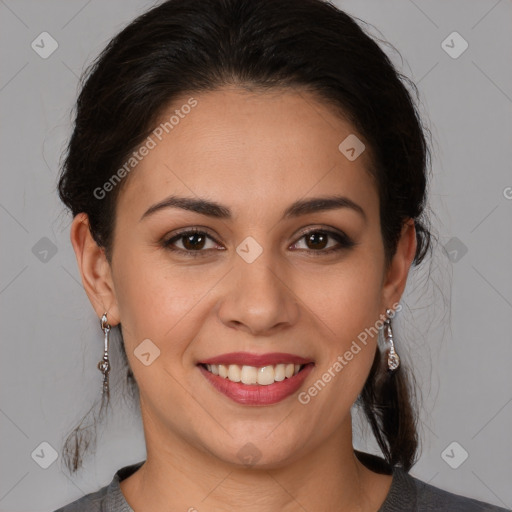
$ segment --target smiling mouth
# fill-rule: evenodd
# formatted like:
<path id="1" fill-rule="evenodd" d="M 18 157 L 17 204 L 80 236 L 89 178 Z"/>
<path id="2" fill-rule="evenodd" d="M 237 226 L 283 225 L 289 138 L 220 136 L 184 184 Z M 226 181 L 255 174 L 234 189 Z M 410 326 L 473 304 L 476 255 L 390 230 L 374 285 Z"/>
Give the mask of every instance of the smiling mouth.
<path id="1" fill-rule="evenodd" d="M 218 364 L 201 364 L 199 365 L 212 374 L 226 379 L 232 382 L 248 385 L 255 385 L 266 386 L 292 378 L 304 369 L 308 365 L 304 364 L 301 365 L 297 364 L 290 363 L 286 364 L 267 365 L 261 367 L 233 364 L 228 365 Z"/>

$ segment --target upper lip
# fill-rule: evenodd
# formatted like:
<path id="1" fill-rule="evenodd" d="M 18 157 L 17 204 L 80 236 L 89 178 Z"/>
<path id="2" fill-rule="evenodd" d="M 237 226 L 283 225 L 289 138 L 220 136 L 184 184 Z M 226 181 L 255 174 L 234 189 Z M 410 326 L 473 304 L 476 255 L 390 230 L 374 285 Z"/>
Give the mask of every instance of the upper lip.
<path id="1" fill-rule="evenodd" d="M 256 354 L 245 352 L 234 352 L 220 355 L 205 360 L 201 360 L 198 364 L 222 364 L 227 365 L 234 364 L 258 367 L 280 364 L 290 363 L 304 365 L 312 362 L 314 360 L 287 353 L 278 353 Z"/>

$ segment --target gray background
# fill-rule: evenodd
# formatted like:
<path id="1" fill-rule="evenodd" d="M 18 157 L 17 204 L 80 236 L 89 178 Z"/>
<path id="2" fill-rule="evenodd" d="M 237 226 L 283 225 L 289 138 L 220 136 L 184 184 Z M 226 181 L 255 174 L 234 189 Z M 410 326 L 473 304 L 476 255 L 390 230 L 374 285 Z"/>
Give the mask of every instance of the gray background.
<path id="1" fill-rule="evenodd" d="M 384 47 L 399 69 L 419 84 L 422 111 L 434 135 L 431 204 L 440 241 L 431 263 L 411 274 L 403 301 L 405 308 L 396 321 L 397 350 L 413 366 L 423 396 L 421 426 L 422 456 L 410 473 L 439 487 L 510 508 L 512 504 L 512 388 L 511 384 L 512 254 L 512 67 L 511 2 L 506 0 L 414 1 L 352 0 L 336 4 L 375 26 L 370 32 L 394 45 L 403 57 Z M 1 184 L 0 196 L 1 256 L 0 293 L 1 330 L 0 511 L 50 511 L 108 483 L 118 468 L 146 458 L 141 421 L 125 402 L 116 404 L 114 414 L 99 429 L 97 451 L 85 460 L 85 470 L 71 478 L 63 469 L 61 456 L 45 470 L 30 455 L 45 441 L 60 454 L 63 438 L 99 396 L 102 378 L 96 367 L 103 348 L 98 320 L 83 290 L 69 236 L 70 217 L 65 214 L 55 191 L 59 159 L 70 132 L 70 110 L 76 97 L 78 76 L 115 33 L 154 2 L 130 0 L 30 1 L 0 0 L 1 76 L 0 80 L 1 138 Z M 451 58 L 440 44 L 455 30 L 470 44 L 459 58 Z M 45 60 L 30 45 L 45 30 L 58 42 L 58 49 Z M 358 447 L 372 449 L 372 443 L 358 440 Z M 460 464 L 464 449 L 470 456 L 455 469 L 449 466 Z M 461 41 L 447 42 L 456 51 Z"/>

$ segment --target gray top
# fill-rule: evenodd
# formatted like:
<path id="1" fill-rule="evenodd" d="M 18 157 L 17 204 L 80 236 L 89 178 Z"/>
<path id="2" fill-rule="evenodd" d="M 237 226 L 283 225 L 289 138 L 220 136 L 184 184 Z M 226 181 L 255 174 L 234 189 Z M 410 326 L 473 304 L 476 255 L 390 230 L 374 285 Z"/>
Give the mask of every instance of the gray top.
<path id="1" fill-rule="evenodd" d="M 401 468 L 395 467 L 392 471 L 393 477 L 391 487 L 385 500 L 378 512 L 511 512 L 510 509 L 506 509 L 451 493 L 425 483 L 413 477 Z M 97 491 L 89 494 L 53 512 L 134 512 L 125 499 L 120 487 L 120 481 L 134 473 L 146 461 L 141 461 L 118 470 L 109 484 Z M 364 464 L 380 473 L 386 473 L 390 474 L 390 470 L 384 472 L 385 464 L 383 459 L 358 452 L 364 457 Z"/>

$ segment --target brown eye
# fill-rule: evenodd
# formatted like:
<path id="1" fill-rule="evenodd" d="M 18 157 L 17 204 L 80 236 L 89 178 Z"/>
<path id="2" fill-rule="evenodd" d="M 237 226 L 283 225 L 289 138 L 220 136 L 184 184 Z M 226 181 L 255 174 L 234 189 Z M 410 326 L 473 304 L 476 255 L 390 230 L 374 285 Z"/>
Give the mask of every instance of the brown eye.
<path id="1" fill-rule="evenodd" d="M 197 233 L 192 233 L 194 234 L 182 235 L 180 237 L 186 250 L 199 250 L 203 248 L 205 244 L 206 238 L 203 234 Z"/>
<path id="2" fill-rule="evenodd" d="M 314 249 L 324 249 L 328 242 L 330 236 L 323 232 L 318 231 L 305 235 L 306 244 L 307 244 L 309 248 Z"/>
<path id="3" fill-rule="evenodd" d="M 169 250 L 189 256 L 202 256 L 208 254 L 207 250 L 212 249 L 223 250 L 215 239 L 204 231 L 193 229 L 189 229 L 178 234 L 169 239 L 162 242 L 162 246 Z M 306 248 L 298 250 L 304 250 L 315 256 L 319 256 L 329 254 L 333 252 L 351 248 L 357 244 L 344 234 L 328 230 L 320 230 L 316 229 L 303 234 L 299 240 L 305 240 Z M 338 243 L 333 246 L 328 246 L 331 239 Z M 212 247 L 206 247 L 208 240 L 214 242 Z M 300 242 L 296 242 L 293 247 L 295 247 Z M 182 247 L 176 246 L 181 243 Z"/>
<path id="4" fill-rule="evenodd" d="M 204 231 L 192 229 L 192 230 L 183 231 L 169 239 L 162 242 L 162 246 L 167 249 L 172 251 L 181 252 L 187 255 L 196 256 L 200 256 L 206 254 L 205 246 L 208 240 L 209 239 L 214 242 L 212 249 L 217 245 L 217 242 L 209 235 Z M 175 245 L 180 242 L 183 248 L 177 247 Z"/>
<path id="5" fill-rule="evenodd" d="M 315 256 L 325 255 L 335 251 L 339 251 L 345 249 L 349 249 L 357 244 L 344 234 L 326 230 L 320 230 L 316 229 L 303 234 L 300 240 L 305 239 L 306 250 Z M 328 246 L 329 239 L 334 239 L 339 245 Z"/>

